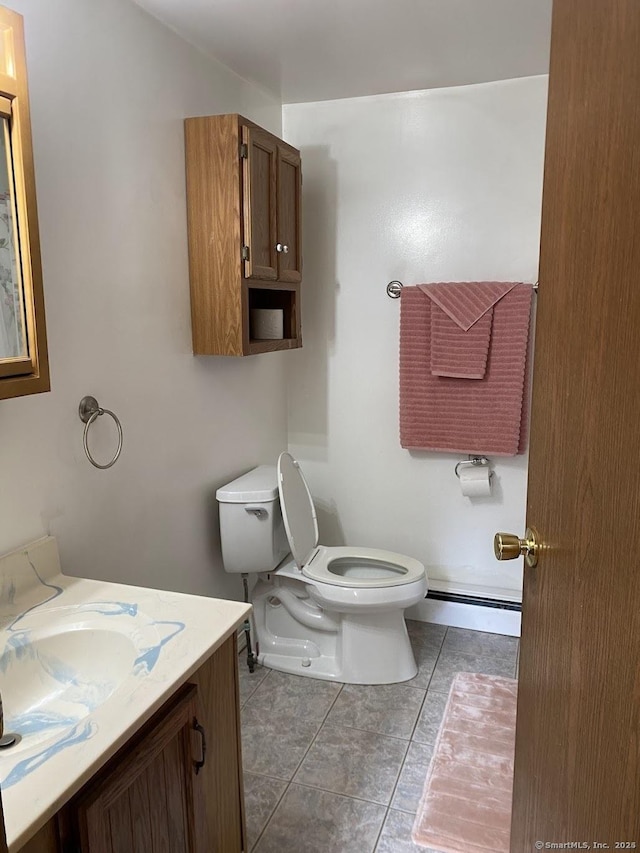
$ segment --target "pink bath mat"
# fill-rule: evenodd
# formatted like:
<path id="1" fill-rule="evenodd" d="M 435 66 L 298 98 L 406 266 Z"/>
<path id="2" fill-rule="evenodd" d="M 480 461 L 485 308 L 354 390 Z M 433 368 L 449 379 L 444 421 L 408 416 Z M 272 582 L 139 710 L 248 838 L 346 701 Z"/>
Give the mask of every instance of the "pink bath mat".
<path id="1" fill-rule="evenodd" d="M 517 681 L 508 678 L 472 673 L 458 673 L 454 678 L 411 836 L 416 844 L 446 853 L 509 853 L 515 738 Z"/>

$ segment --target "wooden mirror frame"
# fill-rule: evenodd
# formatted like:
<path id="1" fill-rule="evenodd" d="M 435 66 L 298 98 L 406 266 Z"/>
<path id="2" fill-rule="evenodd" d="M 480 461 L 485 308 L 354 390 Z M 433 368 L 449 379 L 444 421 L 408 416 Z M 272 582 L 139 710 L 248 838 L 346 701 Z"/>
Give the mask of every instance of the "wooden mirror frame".
<path id="1" fill-rule="evenodd" d="M 28 356 L 0 360 L 0 400 L 50 390 L 41 260 L 27 78 L 23 22 L 22 15 L 0 6 L 0 118 L 5 117 L 9 119 L 14 196 L 17 219 L 17 241 L 20 273 L 23 291 L 25 329 L 28 348 Z"/>

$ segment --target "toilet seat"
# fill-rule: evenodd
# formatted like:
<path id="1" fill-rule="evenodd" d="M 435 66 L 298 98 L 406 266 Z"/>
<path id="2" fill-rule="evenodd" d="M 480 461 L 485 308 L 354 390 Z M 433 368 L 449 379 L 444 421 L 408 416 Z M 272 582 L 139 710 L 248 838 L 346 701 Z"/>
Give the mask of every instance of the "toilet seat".
<path id="1" fill-rule="evenodd" d="M 280 501 L 285 529 L 295 563 L 304 576 L 319 583 L 356 589 L 392 587 L 412 583 L 425 578 L 425 569 L 419 561 L 404 555 L 377 549 L 348 547 L 318 547 L 318 532 L 316 512 L 308 486 L 297 462 L 288 452 L 280 453 L 277 469 Z"/>
<path id="2" fill-rule="evenodd" d="M 310 559 L 302 568 L 302 575 L 318 582 L 341 586 L 363 588 L 373 588 L 388 587 L 406 584 L 422 579 L 425 575 L 424 567 L 420 562 L 410 557 L 396 553 L 378 549 L 347 547 L 321 547 L 313 552 Z"/>

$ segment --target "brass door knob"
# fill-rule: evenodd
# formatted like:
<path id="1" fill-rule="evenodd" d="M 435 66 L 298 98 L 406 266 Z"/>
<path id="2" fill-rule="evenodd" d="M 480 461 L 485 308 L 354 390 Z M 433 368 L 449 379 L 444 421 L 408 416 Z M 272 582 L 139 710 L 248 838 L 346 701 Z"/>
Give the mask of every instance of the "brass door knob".
<path id="1" fill-rule="evenodd" d="M 496 558 L 501 561 L 506 560 L 516 559 L 520 556 L 524 556 L 528 566 L 532 568 L 537 564 L 540 547 L 538 540 L 538 535 L 535 529 L 527 528 L 524 539 L 521 539 L 515 535 L 506 533 L 497 533 L 494 538 L 494 551 Z"/>

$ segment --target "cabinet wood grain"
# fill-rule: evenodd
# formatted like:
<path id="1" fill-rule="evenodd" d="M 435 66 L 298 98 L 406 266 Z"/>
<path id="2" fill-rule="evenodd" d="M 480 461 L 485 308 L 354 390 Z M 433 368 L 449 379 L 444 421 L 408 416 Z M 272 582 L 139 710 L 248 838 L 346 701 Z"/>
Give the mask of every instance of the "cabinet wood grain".
<path id="1" fill-rule="evenodd" d="M 255 278 L 263 280 L 276 280 L 278 276 L 278 255 L 276 249 L 278 239 L 276 214 L 277 210 L 277 184 L 278 150 L 277 142 L 272 135 L 254 128 L 242 126 L 242 136 L 246 149 L 246 157 L 243 157 L 243 213 L 244 241 L 249 255 L 244 264 L 246 278 Z"/>
<path id="2" fill-rule="evenodd" d="M 301 222 L 301 158 L 297 150 L 247 119 L 235 114 L 185 119 L 185 141 L 189 251 L 193 352 L 197 355 L 246 355 L 301 346 L 300 291 L 302 271 Z M 255 338 L 251 324 L 251 309 L 257 307 L 277 308 L 284 311 L 284 339 L 266 341 Z M 290 294 L 285 301 L 278 295 L 281 290 Z M 269 288 L 267 296 L 257 292 Z"/>
<path id="3" fill-rule="evenodd" d="M 120 754 L 101 772 L 75 803 L 78 836 L 82 853 L 191 853 L 196 850 L 192 787 L 193 766 L 191 735 L 193 720 L 197 712 L 195 686 L 187 685 L 179 691 L 169 707 L 165 706 L 160 719 L 155 718 L 144 728 L 143 733 L 124 757 Z"/>
<path id="4" fill-rule="evenodd" d="M 288 250 L 279 254 L 279 263 L 278 280 L 285 282 L 300 282 L 302 278 L 301 221 L 301 159 L 299 153 L 278 145 L 277 155 L 278 229 L 278 239 Z"/>
<path id="5" fill-rule="evenodd" d="M 187 119 L 185 125 L 187 211 L 193 348 L 194 354 L 218 354 L 243 355 L 243 325 L 245 319 L 242 301 L 241 274 L 240 161 L 237 116 L 230 115 Z"/>
<path id="6" fill-rule="evenodd" d="M 200 833 L 210 839 L 211 847 L 205 852 L 238 853 L 244 849 L 243 843 L 246 836 L 245 824 L 240 729 L 237 641 L 234 635 L 202 666 L 191 680 L 198 687 L 197 704 L 197 715 L 207 732 L 208 759 L 197 778 L 199 785 L 198 795 L 206 799 L 206 809 L 198 809 L 197 813 L 205 816 L 207 826 L 206 833 Z"/>

